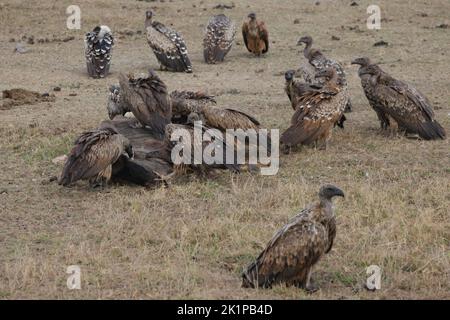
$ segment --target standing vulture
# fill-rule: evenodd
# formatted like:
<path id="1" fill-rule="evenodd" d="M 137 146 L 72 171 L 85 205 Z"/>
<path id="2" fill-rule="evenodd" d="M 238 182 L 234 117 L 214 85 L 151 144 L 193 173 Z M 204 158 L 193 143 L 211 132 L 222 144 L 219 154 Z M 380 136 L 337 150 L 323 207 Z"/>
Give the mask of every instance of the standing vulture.
<path id="1" fill-rule="evenodd" d="M 336 233 L 336 224 L 332 201 L 332 197 L 339 196 L 344 197 L 343 191 L 332 185 L 321 186 L 319 193 L 319 201 L 310 205 L 295 216 L 275 234 L 268 244 L 255 261 L 246 268 L 242 275 L 242 286 L 246 288 L 271 288 L 273 284 L 284 283 L 288 286 L 297 286 L 311 292 L 318 289 L 311 283 L 311 275 L 313 267 L 323 255 L 331 250 Z"/>
<path id="2" fill-rule="evenodd" d="M 315 73 L 326 69 L 331 67 L 335 69 L 337 73 L 339 81 L 339 84 L 343 86 L 347 91 L 347 84 L 346 75 L 344 70 L 341 64 L 335 60 L 325 57 L 321 51 L 317 49 L 312 48 L 313 41 L 312 37 L 308 36 L 304 36 L 298 40 L 297 45 L 305 44 L 306 45 L 303 51 L 304 57 L 308 60 L 309 64 L 302 66 L 299 70 L 302 76 L 307 83 L 312 83 L 315 78 Z M 345 112 L 352 112 L 352 106 L 350 100 L 346 103 Z"/>
<path id="3" fill-rule="evenodd" d="M 150 9 L 146 13 L 145 27 L 147 32 L 147 40 L 161 66 L 162 70 L 166 69 L 167 70 L 177 72 L 183 72 L 192 73 L 192 66 L 188 54 L 186 45 L 180 34 L 157 21 L 152 21 L 153 13 Z"/>
<path id="4" fill-rule="evenodd" d="M 123 136 L 111 127 L 105 127 L 83 133 L 75 142 L 75 144 L 71 151 L 65 164 L 61 175 L 59 179 L 59 185 L 67 186 L 78 180 L 84 179 L 88 179 L 92 187 L 101 185 L 103 186 L 110 180 L 112 172 L 112 166 L 121 156 L 125 151 L 131 159 L 133 152 L 132 147 L 128 139 Z"/>
<path id="5" fill-rule="evenodd" d="M 373 96 L 377 107 L 394 119 L 400 129 L 408 133 L 418 134 L 423 139 L 427 140 L 442 139 L 446 139 L 446 133 L 444 129 L 434 118 L 434 114 L 433 109 L 429 101 L 424 95 L 411 85 L 405 82 L 396 79 L 381 70 L 380 66 L 374 65 L 369 65 L 363 70 L 361 74 L 370 76 L 369 82 L 373 87 Z"/>
<path id="6" fill-rule="evenodd" d="M 254 55 L 259 56 L 268 52 L 269 48 L 268 32 L 264 22 L 262 21 L 257 21 L 255 13 L 250 13 L 247 18 L 248 18 L 243 24 L 242 28 L 242 32 L 245 45 L 249 52 L 253 53 Z"/>
<path id="7" fill-rule="evenodd" d="M 122 115 L 129 111 L 131 111 L 138 121 L 144 126 L 148 128 L 161 137 L 164 135 L 165 126 L 171 122 L 172 110 L 170 97 L 165 84 L 157 75 L 154 71 L 149 70 L 149 76 L 143 77 L 126 76 L 122 74 L 119 75 L 120 88 L 116 86 L 111 87 L 111 92 L 108 101 L 108 113 L 111 120 L 117 115 Z"/>
<path id="8" fill-rule="evenodd" d="M 102 25 L 103 26 L 96 26 L 92 32 L 88 32 L 85 37 L 85 55 L 87 66 L 87 70 L 90 77 L 97 78 L 104 78 L 109 72 L 110 65 L 111 61 L 111 54 L 112 48 L 114 44 L 114 39 L 111 32 L 110 28 L 106 26 Z"/>
<path id="9" fill-rule="evenodd" d="M 291 125 L 281 136 L 280 141 L 285 147 L 285 151 L 289 151 L 290 147 L 300 144 L 308 145 L 314 143 L 319 143 L 321 147 L 326 149 L 329 138 L 330 139 L 333 125 L 341 119 L 348 98 L 347 91 L 342 89 L 338 82 L 338 77 L 334 68 L 330 68 L 317 73 L 316 78 L 325 77 L 326 81 L 322 89 L 316 89 L 307 91 L 301 96 L 297 105 L 296 110 L 291 120 Z"/>
<path id="10" fill-rule="evenodd" d="M 366 57 L 357 58 L 350 63 L 360 65 L 358 72 L 358 74 L 361 80 L 361 84 L 365 94 L 369 102 L 369 103 L 376 113 L 379 120 L 381 129 L 384 130 L 388 129 L 393 122 L 396 122 L 389 115 L 388 113 L 384 112 L 382 108 L 378 105 L 377 100 L 374 94 L 374 87 L 370 81 L 371 75 L 366 73 L 365 72 L 368 66 L 373 65 L 375 67 L 379 67 L 372 63 L 370 59 Z"/>
<path id="11" fill-rule="evenodd" d="M 235 24 L 226 16 L 224 14 L 220 14 L 214 16 L 210 19 L 208 24 L 203 42 L 204 52 L 203 50 L 204 58 L 205 62 L 209 64 L 213 64 L 217 62 L 222 62 L 227 54 L 231 49 L 235 37 L 236 29 Z"/>

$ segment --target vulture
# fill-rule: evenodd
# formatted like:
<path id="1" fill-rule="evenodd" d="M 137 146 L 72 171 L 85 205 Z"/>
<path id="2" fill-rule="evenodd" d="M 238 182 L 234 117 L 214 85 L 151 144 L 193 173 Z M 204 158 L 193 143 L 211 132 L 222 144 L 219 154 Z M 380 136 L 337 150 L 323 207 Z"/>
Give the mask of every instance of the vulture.
<path id="1" fill-rule="evenodd" d="M 280 141 L 285 147 L 285 151 L 289 151 L 290 148 L 299 144 L 309 145 L 313 143 L 319 143 L 321 147 L 326 149 L 328 141 L 331 136 L 333 125 L 341 119 L 347 100 L 347 91 L 342 89 L 338 82 L 338 76 L 334 68 L 329 68 L 316 73 L 316 78 L 324 77 L 326 80 L 322 89 L 315 89 L 307 91 L 301 96 L 296 106 L 294 115 L 292 116 L 291 125 L 281 136 Z"/>
<path id="2" fill-rule="evenodd" d="M 88 32 L 85 37 L 85 55 L 88 73 L 90 77 L 97 78 L 104 78 L 109 72 L 112 53 L 112 48 L 114 44 L 114 39 L 109 27 L 104 25 L 100 26 L 96 26 L 92 32 Z"/>
<path id="3" fill-rule="evenodd" d="M 110 119 L 112 119 L 117 115 L 123 115 L 127 112 L 131 111 L 141 125 L 148 128 L 161 137 L 164 135 L 165 126 L 171 122 L 172 110 L 170 97 L 165 84 L 153 70 L 149 70 L 149 75 L 136 78 L 132 76 L 119 75 L 119 79 L 120 87 L 116 86 L 111 86 L 107 106 Z"/>
<path id="4" fill-rule="evenodd" d="M 101 186 L 105 186 L 111 178 L 112 172 L 112 166 L 121 156 L 125 151 L 131 159 L 133 156 L 133 149 L 128 139 L 119 133 L 112 127 L 105 127 L 85 132 L 76 140 L 74 146 L 71 151 L 65 164 L 61 175 L 58 182 L 60 185 L 67 186 L 78 180 L 89 180 L 91 187 Z"/>
<path id="5" fill-rule="evenodd" d="M 216 101 L 213 96 L 207 95 L 206 93 L 199 91 L 195 92 L 189 91 L 181 91 L 175 90 L 170 93 L 170 97 L 172 102 L 172 122 L 175 123 L 186 124 L 190 111 L 201 106 L 216 105 Z"/>
<path id="6" fill-rule="evenodd" d="M 192 73 L 192 66 L 188 54 L 185 42 L 181 35 L 175 31 L 156 21 L 152 21 L 153 15 L 153 11 L 149 10 L 146 13 L 145 27 L 147 34 L 147 40 L 161 66 L 161 70 L 165 70 L 177 72 L 183 72 Z"/>
<path id="7" fill-rule="evenodd" d="M 242 33 L 245 45 L 248 51 L 252 53 L 257 56 L 259 56 L 268 52 L 269 48 L 268 32 L 264 22 L 256 19 L 256 13 L 250 13 L 247 18 L 242 27 Z"/>
<path id="8" fill-rule="evenodd" d="M 171 150 L 177 143 L 185 143 L 182 141 L 172 141 L 172 136 L 176 130 L 183 130 L 189 134 L 190 140 L 191 158 L 188 163 L 174 164 L 174 171 L 179 173 L 184 172 L 189 168 L 202 175 L 206 175 L 213 169 L 227 169 L 235 173 L 241 172 L 240 165 L 236 163 L 227 164 L 226 157 L 226 150 L 227 146 L 226 141 L 221 139 L 212 141 L 203 141 L 203 138 L 199 141 L 194 136 L 194 128 L 192 125 L 176 124 L 168 124 L 166 128 L 164 141 L 167 149 Z M 202 157 L 203 155 L 203 151 L 209 146 L 213 145 L 218 146 L 223 150 L 223 158 L 221 164 L 209 164 L 205 163 L 203 158 L 197 158 L 194 149 L 202 150 Z M 202 134 L 206 131 L 207 127 L 201 127 Z M 194 162 L 199 162 L 198 164 Z"/>
<path id="9" fill-rule="evenodd" d="M 337 73 L 339 81 L 339 84 L 343 86 L 347 91 L 347 83 L 345 71 L 340 63 L 332 59 L 325 57 L 321 51 L 317 49 L 312 48 L 313 41 L 312 37 L 308 36 L 304 36 L 298 40 L 297 45 L 305 44 L 305 47 L 303 51 L 304 56 L 308 61 L 309 65 L 304 65 L 298 70 L 304 79 L 308 83 L 313 83 L 315 80 L 315 73 L 326 69 L 331 67 L 335 69 Z M 352 106 L 350 100 L 346 103 L 345 112 L 352 112 Z"/>
<path id="10" fill-rule="evenodd" d="M 222 62 L 227 54 L 231 49 L 236 33 L 236 29 L 235 25 L 227 16 L 223 14 L 219 14 L 212 17 L 209 21 L 208 25 L 206 29 L 205 36 L 203 41 L 203 45 L 204 51 L 203 50 L 204 58 L 205 62 L 209 64 L 214 64 L 217 62 Z"/>
<path id="11" fill-rule="evenodd" d="M 276 284 L 283 283 L 289 286 L 295 286 L 311 292 L 318 290 L 311 280 L 312 269 L 324 254 L 331 251 L 336 233 L 336 223 L 332 200 L 336 196 L 344 197 L 344 192 L 335 186 L 327 184 L 320 188 L 319 195 L 319 201 L 310 205 L 295 216 L 275 234 L 261 254 L 244 271 L 242 275 L 242 288 L 270 288 Z"/>
<path id="12" fill-rule="evenodd" d="M 364 68 L 359 76 L 370 76 L 369 80 L 372 92 L 371 93 L 377 107 L 392 118 L 396 122 L 399 129 L 407 133 L 418 134 L 421 138 L 426 140 L 445 139 L 446 133 L 443 127 L 436 121 L 433 109 L 428 99 L 414 87 L 408 83 L 396 79 L 381 70 L 379 66 L 373 64 Z"/>
<path id="13" fill-rule="evenodd" d="M 374 95 L 374 86 L 372 86 L 370 81 L 371 75 L 365 73 L 366 68 L 371 65 L 377 66 L 367 57 L 365 57 L 355 59 L 350 63 L 360 65 L 358 72 L 358 74 L 361 80 L 361 84 L 365 94 L 369 102 L 369 103 L 376 113 L 379 120 L 381 129 L 384 130 L 388 129 L 393 122 L 396 122 L 389 115 L 389 114 L 383 111 L 377 103 L 376 97 Z"/>
<path id="14" fill-rule="evenodd" d="M 285 74 L 286 85 L 285 86 L 285 91 L 291 103 L 292 108 L 295 111 L 297 107 L 301 103 L 305 93 L 310 92 L 318 92 L 321 90 L 326 90 L 326 88 L 324 89 L 322 84 L 316 83 L 312 84 L 299 82 L 294 80 L 295 74 L 296 72 L 293 70 L 288 70 Z M 345 114 L 342 114 L 339 120 L 334 125 L 344 129 L 344 123 L 346 120 Z M 337 88 L 328 88 L 328 90 L 331 90 L 330 94 L 337 94 Z"/>

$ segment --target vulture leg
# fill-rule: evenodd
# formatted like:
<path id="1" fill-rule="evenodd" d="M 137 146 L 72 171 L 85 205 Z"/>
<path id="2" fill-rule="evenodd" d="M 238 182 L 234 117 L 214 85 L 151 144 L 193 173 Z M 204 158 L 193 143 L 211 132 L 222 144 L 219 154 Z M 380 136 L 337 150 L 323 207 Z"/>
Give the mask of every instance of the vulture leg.
<path id="1" fill-rule="evenodd" d="M 310 267 L 307 273 L 306 281 L 304 289 L 309 293 L 313 293 L 319 290 L 318 286 L 314 284 L 311 278 L 312 272 L 313 267 Z"/>
<path id="2" fill-rule="evenodd" d="M 101 172 L 95 177 L 91 178 L 89 181 L 90 186 L 94 189 L 99 187 L 103 189 L 104 188 L 106 187 L 111 178 L 112 172 L 112 165 L 109 165 L 106 169 Z"/>
<path id="3" fill-rule="evenodd" d="M 344 109 L 344 113 L 348 113 L 352 112 L 353 109 L 352 104 L 349 98 L 347 102 L 347 103 Z"/>

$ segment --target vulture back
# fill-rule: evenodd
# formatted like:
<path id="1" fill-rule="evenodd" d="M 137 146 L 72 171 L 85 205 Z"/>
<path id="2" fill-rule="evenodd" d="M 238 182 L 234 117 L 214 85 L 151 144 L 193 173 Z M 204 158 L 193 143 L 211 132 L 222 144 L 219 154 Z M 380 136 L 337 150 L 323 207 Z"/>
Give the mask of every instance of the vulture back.
<path id="1" fill-rule="evenodd" d="M 203 42 L 204 52 L 203 50 L 204 58 L 205 62 L 212 64 L 223 61 L 226 54 L 230 51 L 235 37 L 236 31 L 235 25 L 228 17 L 223 14 L 218 15 L 214 16 L 210 19 L 208 24 Z"/>

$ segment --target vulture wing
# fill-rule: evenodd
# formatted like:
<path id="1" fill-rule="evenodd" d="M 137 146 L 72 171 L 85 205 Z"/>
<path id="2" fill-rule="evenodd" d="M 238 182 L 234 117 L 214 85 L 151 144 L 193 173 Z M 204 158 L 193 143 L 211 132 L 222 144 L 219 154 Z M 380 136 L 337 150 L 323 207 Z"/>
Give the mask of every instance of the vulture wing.
<path id="1" fill-rule="evenodd" d="M 169 94 L 172 101 L 172 108 L 174 116 L 188 116 L 191 112 L 199 110 L 201 107 L 216 104 L 214 97 L 199 91 L 198 92 L 184 91 L 173 91 Z"/>
<path id="2" fill-rule="evenodd" d="M 78 180 L 91 178 L 96 176 L 110 167 L 113 163 L 117 161 L 120 156 L 124 151 L 122 137 L 111 128 L 106 128 L 84 133 L 75 141 L 75 145 L 71 151 L 63 169 L 59 183 L 66 186 Z"/>
<path id="3" fill-rule="evenodd" d="M 109 28 L 105 26 L 97 27 L 93 31 L 86 34 L 85 39 L 85 54 L 88 72 L 89 76 L 96 78 L 103 78 L 109 73 L 109 69 L 111 60 L 111 54 L 112 48 L 114 44 L 114 39 L 111 32 Z"/>
<path id="4" fill-rule="evenodd" d="M 304 210 L 276 233 L 267 246 L 259 256 L 254 263 L 250 264 L 243 275 L 243 287 L 269 287 L 273 284 L 281 282 L 285 282 L 289 285 L 301 285 L 305 283 L 309 269 L 317 262 L 324 253 L 329 243 L 328 238 L 328 232 L 324 225 L 317 223 L 310 218 L 308 211 L 315 210 L 319 210 L 318 205 Z"/>
<path id="5" fill-rule="evenodd" d="M 165 126 L 170 123 L 172 114 L 170 98 L 168 94 L 166 85 L 164 83 L 154 72 L 150 71 L 149 76 L 144 78 L 138 78 L 136 79 L 132 77 L 128 78 L 121 74 L 119 77 L 122 99 L 126 100 L 130 108 L 130 110 L 139 121 L 143 125 L 148 127 L 156 133 L 163 137 Z"/>
<path id="6" fill-rule="evenodd" d="M 262 20 L 258 25 L 259 33 L 259 37 L 264 43 L 265 47 L 262 51 L 263 54 L 269 51 L 269 42 L 268 38 L 269 36 L 268 31 L 264 22 Z"/>
<path id="7" fill-rule="evenodd" d="M 253 52 L 250 49 L 248 45 L 248 41 L 249 27 L 247 20 L 245 23 L 244 21 L 242 28 L 242 32 L 244 43 L 246 47 L 249 52 Z"/>
<path id="8" fill-rule="evenodd" d="M 202 113 L 206 121 L 206 125 L 223 130 L 230 129 L 253 129 L 257 130 L 260 124 L 255 118 L 245 113 L 232 109 L 224 109 L 210 106 L 202 108 Z"/>
<path id="9" fill-rule="evenodd" d="M 294 146 L 300 144 L 305 144 L 307 145 L 327 136 L 329 131 L 341 117 L 345 98 L 343 92 L 333 95 L 320 92 L 311 92 L 303 97 L 303 103 L 298 106 L 291 120 L 291 126 L 281 135 L 280 142 L 288 146 Z"/>
<path id="10" fill-rule="evenodd" d="M 153 22 L 151 26 L 147 27 L 147 38 L 148 42 L 159 62 L 170 70 L 180 72 L 192 72 L 192 66 L 188 56 L 186 44 L 180 34 L 158 22 Z"/>
<path id="11" fill-rule="evenodd" d="M 225 55 L 229 52 L 232 46 L 235 36 L 236 31 L 235 24 L 226 16 L 222 14 L 215 16 L 211 18 L 206 29 L 205 37 L 203 42 L 204 50 L 204 56 L 205 62 L 210 63 L 220 62 L 224 60 Z"/>
<path id="12" fill-rule="evenodd" d="M 394 79 L 383 85 L 383 80 L 375 86 L 375 94 L 380 101 L 383 110 L 396 120 L 400 127 L 411 133 L 417 133 L 422 138 L 427 140 L 438 139 L 445 139 L 446 135 L 444 128 L 434 119 L 434 113 L 427 98 L 423 96 L 420 92 L 410 85 Z"/>

